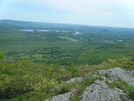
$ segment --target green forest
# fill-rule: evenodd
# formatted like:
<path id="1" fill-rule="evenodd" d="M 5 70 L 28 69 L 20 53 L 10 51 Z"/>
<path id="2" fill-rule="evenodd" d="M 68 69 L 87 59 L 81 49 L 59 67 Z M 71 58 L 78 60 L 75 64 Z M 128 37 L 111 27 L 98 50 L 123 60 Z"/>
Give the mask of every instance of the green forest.
<path id="1" fill-rule="evenodd" d="M 56 95 L 69 90 L 70 89 L 64 88 L 60 91 L 56 91 L 50 92 L 49 90 L 59 84 L 74 77 L 78 77 L 87 75 L 97 70 L 110 67 L 114 66 L 118 66 L 119 63 L 123 64 L 122 68 L 128 69 L 132 69 L 134 64 L 134 29 L 130 28 L 125 28 L 94 26 L 79 25 L 63 24 L 31 22 L 16 21 L 8 20 L 0 20 L 0 101 L 43 101 L 53 95 Z M 128 64 L 128 67 L 125 66 Z"/>

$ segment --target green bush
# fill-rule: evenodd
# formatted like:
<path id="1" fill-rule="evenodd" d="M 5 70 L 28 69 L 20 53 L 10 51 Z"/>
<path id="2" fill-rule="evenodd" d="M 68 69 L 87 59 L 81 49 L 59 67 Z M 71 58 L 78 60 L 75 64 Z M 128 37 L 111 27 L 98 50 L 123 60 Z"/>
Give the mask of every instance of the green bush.
<path id="1" fill-rule="evenodd" d="M 5 54 L 4 53 L 1 49 L 0 51 L 0 59 L 3 59 Z"/>
<path id="2" fill-rule="evenodd" d="M 100 69 L 111 69 L 109 68 L 119 67 L 126 70 L 130 70 L 134 69 L 134 63 L 133 59 L 134 61 L 133 57 L 129 57 L 127 58 L 112 59 L 109 59 L 106 61 L 102 63 L 102 68 Z"/>
<path id="3" fill-rule="evenodd" d="M 72 66 L 64 68 L 69 71 L 71 73 L 72 77 L 78 77 L 80 75 L 79 68 L 74 66 Z"/>
<path id="4" fill-rule="evenodd" d="M 14 62 L 10 63 L 9 61 L 1 62 L 0 65 L 0 98 L 3 99 L 9 99 L 17 97 L 21 95 L 24 95 L 28 97 L 29 98 L 31 98 L 36 95 L 39 95 L 40 92 L 48 92 L 50 88 L 52 88 L 58 84 L 58 83 L 53 77 L 52 79 L 53 72 L 52 74 L 53 69 L 44 65 L 40 64 L 36 64 L 32 62 L 28 59 L 21 59 L 21 60 Z"/>
<path id="5" fill-rule="evenodd" d="M 106 82 L 110 88 L 116 87 L 123 90 L 124 92 L 128 94 L 128 96 L 132 99 L 134 99 L 134 87 L 127 85 L 127 83 L 119 79 L 115 81 L 119 81 L 117 82 L 110 82 L 112 83 Z"/>

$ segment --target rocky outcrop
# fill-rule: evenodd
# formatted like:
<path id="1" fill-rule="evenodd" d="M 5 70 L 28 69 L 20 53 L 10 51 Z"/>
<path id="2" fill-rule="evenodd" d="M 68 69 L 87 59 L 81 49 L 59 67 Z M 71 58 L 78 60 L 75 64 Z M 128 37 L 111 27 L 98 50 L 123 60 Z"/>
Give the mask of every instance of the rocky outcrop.
<path id="1" fill-rule="evenodd" d="M 81 97 L 80 95 L 80 101 L 132 101 L 125 95 L 127 94 L 123 93 L 123 91 L 115 87 L 116 88 L 110 89 L 107 84 L 103 81 L 96 80 L 96 81 L 85 89 L 82 95 Z M 119 96 L 122 95 L 122 98 Z"/>
<path id="2" fill-rule="evenodd" d="M 104 70 L 100 70 L 96 72 L 92 75 L 93 77 L 94 78 L 101 77 L 105 80 L 99 80 L 99 79 L 94 81 L 94 83 L 93 83 L 87 87 L 86 88 L 83 92 L 83 94 L 79 97 L 79 101 L 134 101 L 134 100 L 130 99 L 128 95 L 122 90 L 116 87 L 112 88 L 111 88 L 105 83 L 108 82 L 113 82 L 120 83 L 119 81 L 115 81 L 119 79 L 125 82 L 130 86 L 134 87 L 134 70 L 130 71 L 127 71 L 120 68 L 110 68 L 112 69 Z M 74 92 L 76 92 L 76 90 L 72 90 L 74 91 L 67 93 L 58 95 L 44 101 L 70 101 L 69 99 L 72 95 L 73 97 Z M 63 84 L 73 83 L 77 81 L 77 82 L 81 82 L 87 79 L 81 78 L 74 78 L 70 80 Z M 59 85 L 58 87 L 60 87 Z"/>
<path id="3" fill-rule="evenodd" d="M 129 86 L 133 86 L 134 88 L 134 71 L 127 71 L 120 68 L 110 68 L 112 69 L 104 70 L 100 70 L 96 72 L 95 72 L 93 76 L 96 77 L 101 76 L 102 75 L 104 79 L 110 82 L 112 82 L 118 79 L 122 79 L 121 80 L 126 82 Z"/>
<path id="4" fill-rule="evenodd" d="M 64 83 L 69 83 L 80 82 L 84 81 L 84 78 L 80 77 L 75 77 L 77 78 L 73 78 L 66 82 Z"/>
<path id="5" fill-rule="evenodd" d="M 80 82 L 84 81 L 85 79 L 81 77 L 75 77 L 77 78 L 73 78 L 69 80 L 64 83 L 61 84 L 57 86 L 53 89 L 50 89 L 50 91 L 52 91 L 56 89 L 59 89 L 64 86 L 67 86 L 69 83 Z"/>
<path id="6" fill-rule="evenodd" d="M 78 91 L 75 89 L 71 92 L 58 95 L 44 101 L 71 101 L 68 99 L 72 96 L 74 96 L 72 95 Z"/>

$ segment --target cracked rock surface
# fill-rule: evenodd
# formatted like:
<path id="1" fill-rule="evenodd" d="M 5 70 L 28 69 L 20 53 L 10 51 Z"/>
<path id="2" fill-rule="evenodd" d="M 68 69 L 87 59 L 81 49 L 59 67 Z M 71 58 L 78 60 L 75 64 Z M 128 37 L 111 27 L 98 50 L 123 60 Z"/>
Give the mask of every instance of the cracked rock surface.
<path id="1" fill-rule="evenodd" d="M 104 70 L 100 70 L 96 72 L 94 72 L 96 73 L 92 76 L 97 77 L 101 75 L 104 75 L 108 80 L 109 78 L 109 81 L 113 82 L 114 80 L 121 79 L 121 80 L 126 82 L 129 86 L 133 86 L 134 88 L 134 70 L 132 71 L 127 71 L 120 68 L 110 68 L 112 69 Z"/>
<path id="2" fill-rule="evenodd" d="M 104 82 L 106 81 L 102 81 L 96 80 L 96 81 L 85 89 L 83 93 L 80 97 L 80 101 L 133 101 L 131 100 L 127 97 L 125 93 L 123 93 L 123 91 L 115 87 L 116 88 L 110 89 L 106 83 Z M 122 98 L 119 96 L 122 95 Z"/>
<path id="3" fill-rule="evenodd" d="M 71 101 L 68 99 L 72 96 L 73 96 L 74 93 L 78 91 L 75 89 L 74 90 L 68 93 L 61 94 L 56 96 L 54 96 L 51 98 L 44 101 Z"/>
<path id="4" fill-rule="evenodd" d="M 94 73 L 92 76 L 95 77 L 95 78 L 100 76 L 104 78 L 104 81 L 96 80 L 91 84 L 87 87 L 86 88 L 83 92 L 81 96 L 79 96 L 79 101 L 134 101 L 134 100 L 130 99 L 128 95 L 122 90 L 118 88 L 114 87 L 115 88 L 109 88 L 107 84 L 105 83 L 108 82 L 113 82 L 120 83 L 119 81 L 115 81 L 119 79 L 125 82 L 130 86 L 134 87 L 134 70 L 130 71 L 127 71 L 120 68 L 110 68 L 112 69 L 104 70 L 100 70 Z M 54 96 L 51 98 L 44 101 L 71 101 L 69 100 L 71 96 L 74 96 L 72 95 L 78 91 L 76 89 L 71 92 L 66 93 L 55 96 Z M 74 78 L 70 80 L 65 83 L 66 84 L 72 83 L 78 81 L 76 82 L 81 82 L 85 80 L 84 78 Z M 60 86 L 56 87 L 58 88 L 59 87 L 60 89 Z"/>

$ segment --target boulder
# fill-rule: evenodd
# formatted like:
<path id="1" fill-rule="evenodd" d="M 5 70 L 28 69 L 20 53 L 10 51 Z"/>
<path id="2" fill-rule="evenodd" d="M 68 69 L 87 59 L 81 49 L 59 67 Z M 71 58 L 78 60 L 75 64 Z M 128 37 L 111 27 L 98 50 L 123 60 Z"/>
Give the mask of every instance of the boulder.
<path id="1" fill-rule="evenodd" d="M 96 81 L 85 89 L 83 93 L 80 97 L 80 100 L 78 101 L 133 101 L 129 99 L 125 93 L 123 93 L 123 91 L 117 88 L 110 89 L 106 83 L 104 82 L 106 81 L 102 81 L 96 80 Z M 122 96 L 122 97 L 120 96 L 121 94 Z"/>
<path id="2" fill-rule="evenodd" d="M 121 80 L 126 82 L 129 86 L 133 86 L 134 88 L 134 71 L 127 71 L 120 68 L 110 68 L 112 69 L 104 70 L 100 70 L 94 73 L 93 77 L 97 77 L 103 75 L 104 78 L 110 82 L 112 82 L 118 79 L 122 79 Z"/>
<path id="3" fill-rule="evenodd" d="M 66 93 L 55 96 L 54 96 L 51 98 L 44 101 L 71 101 L 69 99 L 72 95 L 73 97 L 73 94 L 77 92 L 77 89 L 74 89 L 73 91 Z"/>
<path id="4" fill-rule="evenodd" d="M 112 69 L 104 70 L 100 70 L 94 73 L 92 76 L 95 78 L 100 76 L 103 77 L 104 81 L 96 80 L 84 90 L 82 95 L 79 97 L 79 101 L 134 101 L 134 100 L 131 100 L 127 94 L 122 90 L 118 88 L 114 87 L 115 88 L 109 88 L 107 84 L 105 83 L 107 82 L 120 83 L 119 81 L 115 81 L 119 79 L 120 79 L 125 82 L 130 86 L 133 86 L 134 88 L 134 70 L 130 71 L 127 71 L 120 68 L 110 68 Z M 69 98 L 77 91 L 76 89 L 71 92 L 66 93 L 55 96 L 54 96 L 51 98 L 44 101 L 70 101 Z M 85 78 L 74 78 L 56 87 L 55 89 L 59 89 L 63 86 L 65 86 L 69 84 L 70 83 L 79 82 L 81 82 L 87 79 Z"/>
<path id="5" fill-rule="evenodd" d="M 61 89 L 63 85 L 64 86 L 65 86 L 69 84 L 70 83 L 81 82 L 85 80 L 84 78 L 80 77 L 75 77 L 77 78 L 73 78 L 59 85 L 52 89 L 49 90 L 52 91 L 56 89 Z"/>
<path id="6" fill-rule="evenodd" d="M 73 78 L 65 82 L 65 83 L 69 83 L 80 82 L 84 81 L 85 79 L 81 77 L 75 77 L 77 78 Z"/>

